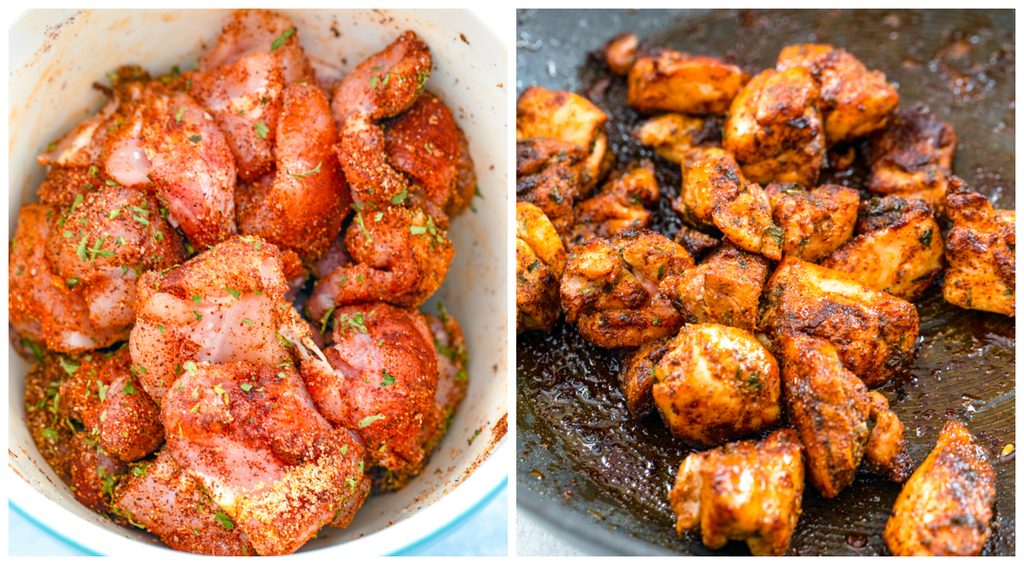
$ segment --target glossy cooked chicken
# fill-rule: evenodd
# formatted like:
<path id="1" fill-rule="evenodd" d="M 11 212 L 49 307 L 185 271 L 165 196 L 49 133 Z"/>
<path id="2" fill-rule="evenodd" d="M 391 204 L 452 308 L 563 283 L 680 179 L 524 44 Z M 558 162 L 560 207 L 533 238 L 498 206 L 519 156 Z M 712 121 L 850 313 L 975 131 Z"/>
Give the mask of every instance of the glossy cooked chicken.
<path id="1" fill-rule="evenodd" d="M 527 202 L 518 202 L 516 207 L 516 292 L 517 332 L 534 329 L 548 331 L 554 326 L 560 314 L 559 281 L 565 268 L 566 253 L 559 235 L 550 221 L 539 208 Z"/>
<path id="2" fill-rule="evenodd" d="M 737 328 L 715 324 L 694 324 L 684 326 L 668 345 L 667 350 L 657 363 L 654 371 L 653 400 L 666 425 L 675 436 L 690 444 L 711 446 L 750 435 L 773 426 L 780 419 L 780 390 L 778 365 L 770 353 L 748 332 Z"/>
<path id="3" fill-rule="evenodd" d="M 574 222 L 574 204 L 581 195 L 580 180 L 586 154 L 582 148 L 559 140 L 540 138 L 517 142 L 516 164 L 517 192 L 517 202 L 528 202 L 538 207 L 549 219 L 559 234 L 568 237 Z"/>
<path id="4" fill-rule="evenodd" d="M 856 190 L 836 185 L 823 185 L 806 191 L 798 185 L 774 183 L 767 186 L 765 190 L 768 195 L 774 221 L 783 231 L 782 253 L 812 262 L 819 261 L 852 237 L 857 218 L 859 194 Z"/>
<path id="5" fill-rule="evenodd" d="M 632 131 L 632 135 L 643 145 L 651 148 L 660 156 L 668 160 L 681 164 L 686 161 L 694 148 L 713 142 L 717 123 L 709 118 L 675 113 L 666 113 L 646 120 Z"/>
<path id="6" fill-rule="evenodd" d="M 992 532 L 993 507 L 996 493 L 996 474 L 983 447 L 978 445 L 965 425 L 949 419 L 941 430 L 935 447 L 906 483 L 895 502 L 884 532 L 886 543 L 893 555 L 979 555 Z"/>
<path id="7" fill-rule="evenodd" d="M 577 203 L 574 210 L 574 227 L 569 239 L 572 244 L 577 244 L 596 237 L 608 237 L 633 229 L 648 228 L 652 215 L 651 209 L 655 208 L 661 196 L 653 165 L 650 161 L 642 161 L 622 171 L 610 175 L 597 194 Z"/>
<path id="8" fill-rule="evenodd" d="M 646 231 L 626 231 L 609 239 L 594 239 L 571 249 L 560 285 L 560 294 L 566 322 L 578 324 L 581 335 L 598 346 L 607 348 L 636 347 L 647 341 L 674 334 L 682 324 L 682 317 L 658 288 L 660 281 L 693 266 L 693 260 L 682 247 L 656 232 Z"/>
<path id="9" fill-rule="evenodd" d="M 636 35 L 632 33 L 623 33 L 609 41 L 604 47 L 605 62 L 613 73 L 622 76 L 627 76 L 636 59 L 639 41 Z"/>
<path id="10" fill-rule="evenodd" d="M 623 361 L 622 368 L 618 376 L 619 387 L 626 401 L 627 407 L 633 416 L 639 418 L 646 416 L 653 410 L 653 402 L 652 389 L 655 383 L 654 371 L 658 363 L 668 350 L 673 341 L 674 335 L 650 341 L 628 354 Z"/>
<path id="11" fill-rule="evenodd" d="M 728 109 L 730 103 L 748 77 L 740 68 L 713 57 L 694 55 L 662 48 L 657 53 L 638 57 L 632 64 L 628 74 L 628 105 L 641 112 L 665 111 L 693 114 L 722 114 Z"/>
<path id="12" fill-rule="evenodd" d="M 786 553 L 801 513 L 801 499 L 804 488 L 804 470 L 802 448 L 796 433 L 789 429 L 779 429 L 760 441 L 749 440 L 730 443 L 718 448 L 689 455 L 681 464 L 669 496 L 671 507 L 676 516 L 676 531 L 681 535 L 686 531 L 700 527 L 703 544 L 712 549 L 722 548 L 729 540 L 745 541 L 754 555 L 782 555 Z"/>

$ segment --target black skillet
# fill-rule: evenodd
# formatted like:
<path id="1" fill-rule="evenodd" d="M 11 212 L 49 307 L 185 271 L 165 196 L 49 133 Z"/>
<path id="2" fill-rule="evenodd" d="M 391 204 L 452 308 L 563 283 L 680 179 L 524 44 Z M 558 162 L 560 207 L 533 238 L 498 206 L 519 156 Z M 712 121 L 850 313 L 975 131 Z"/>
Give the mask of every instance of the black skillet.
<path id="1" fill-rule="evenodd" d="M 790 43 L 825 42 L 845 48 L 898 85 L 903 105 L 924 102 L 955 128 L 959 140 L 954 171 L 1001 208 L 1014 208 L 1014 14 L 1010 11 L 528 11 L 518 12 L 517 91 L 533 84 L 587 94 L 611 116 L 608 132 L 620 164 L 652 155 L 627 137 L 639 117 L 625 106 L 624 80 L 612 77 L 594 54 L 609 38 L 626 31 L 636 32 L 643 44 L 723 57 L 752 73 L 773 65 L 780 48 Z M 689 450 L 671 437 L 655 416 L 639 422 L 630 417 L 615 383 L 621 354 L 587 345 L 572 328 L 563 325 L 550 334 L 528 333 L 517 342 L 517 475 L 519 508 L 549 524 L 558 535 L 595 554 L 747 554 L 745 545 L 733 542 L 715 553 L 702 546 L 697 535 L 677 539 L 666 495 L 677 467 Z M 985 554 L 1015 554 L 1014 453 L 1002 454 L 1015 442 L 1014 319 L 956 308 L 944 302 L 937 284 L 918 305 L 921 321 L 921 346 L 910 371 L 881 388 L 908 429 L 910 455 L 919 464 L 933 445 L 946 417 L 961 419 L 992 453 L 998 475 L 997 516 Z M 803 500 L 803 512 L 792 541 L 791 554 L 887 555 L 881 532 L 900 488 L 863 472 L 837 499 L 824 500 L 809 485 Z M 664 199 L 653 228 L 672 236 L 679 224 L 666 203 L 679 191 L 678 167 L 655 158 Z M 861 187 L 862 170 L 828 171 L 825 181 Z"/>

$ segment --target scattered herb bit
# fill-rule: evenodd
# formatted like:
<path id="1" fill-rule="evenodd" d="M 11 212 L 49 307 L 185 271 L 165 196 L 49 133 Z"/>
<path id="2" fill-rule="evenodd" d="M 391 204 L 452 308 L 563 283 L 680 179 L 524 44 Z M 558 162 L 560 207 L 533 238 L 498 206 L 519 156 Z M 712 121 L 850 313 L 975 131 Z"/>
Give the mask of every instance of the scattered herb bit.
<path id="1" fill-rule="evenodd" d="M 89 174 L 94 177 L 98 177 L 99 168 L 95 165 L 90 165 L 88 169 L 88 174 Z"/>
<path id="2" fill-rule="evenodd" d="M 48 440 L 54 442 L 58 441 L 59 436 L 56 430 L 48 427 L 43 429 L 42 434 L 43 437 Z"/>
<path id="3" fill-rule="evenodd" d="M 71 376 L 75 373 L 80 366 L 78 362 L 62 356 L 59 360 L 60 365 L 67 375 Z"/>
<path id="4" fill-rule="evenodd" d="M 246 382 L 241 384 L 240 387 L 243 391 L 248 392 L 252 390 L 254 385 L 251 383 Z"/>
<path id="5" fill-rule="evenodd" d="M 322 334 L 326 334 L 327 330 L 331 323 L 331 316 L 336 309 L 337 308 L 333 306 L 328 309 L 320 319 L 320 328 Z"/>
<path id="6" fill-rule="evenodd" d="M 344 444 L 340 450 L 342 455 L 347 455 L 348 449 L 348 445 L 346 444 Z"/>
<path id="7" fill-rule="evenodd" d="M 158 331 L 162 334 L 165 333 L 166 329 L 162 324 L 158 324 L 157 327 Z"/>
<path id="8" fill-rule="evenodd" d="M 87 260 L 87 255 L 86 251 L 88 242 L 88 234 L 83 235 L 76 248 L 76 253 L 79 258 L 84 261 Z"/>
<path id="9" fill-rule="evenodd" d="M 362 234 L 367 240 L 367 241 L 372 242 L 373 238 L 367 230 L 362 216 L 361 210 L 358 210 L 355 217 L 355 221 L 359 227 Z"/>
<path id="10" fill-rule="evenodd" d="M 119 186 L 121 185 L 116 181 L 112 179 L 107 179 L 104 181 L 106 185 L 114 187 Z"/>
<path id="11" fill-rule="evenodd" d="M 279 48 L 291 37 L 296 33 L 296 29 L 293 27 L 286 30 L 277 38 L 272 42 L 270 51 L 274 51 Z"/>
<path id="12" fill-rule="evenodd" d="M 667 265 L 663 264 L 659 266 L 657 273 L 657 279 L 660 281 L 663 277 L 665 273 L 666 267 L 666 266 Z"/>
<path id="13" fill-rule="evenodd" d="M 138 464 L 132 468 L 132 475 L 139 478 L 147 476 L 149 466 L 152 464 L 144 462 Z"/>
<path id="14" fill-rule="evenodd" d="M 464 369 L 459 369 L 454 376 L 455 380 L 460 381 L 464 381 L 468 379 L 468 374 L 466 370 Z"/>
<path id="15" fill-rule="evenodd" d="M 289 173 L 293 176 L 297 178 L 304 178 L 319 172 L 321 170 L 322 162 L 317 164 L 315 168 L 303 173 Z"/>
<path id="16" fill-rule="evenodd" d="M 197 321 L 201 321 L 203 318 L 202 314 L 197 310 L 193 310 L 193 313 Z"/>
<path id="17" fill-rule="evenodd" d="M 109 385 L 106 384 L 101 381 L 96 381 L 97 385 L 97 394 L 101 401 L 105 401 L 107 397 L 107 393 L 109 389 Z"/>
<path id="18" fill-rule="evenodd" d="M 175 115 L 175 121 L 179 123 L 182 121 L 182 118 L 185 111 L 185 107 L 179 107 Z"/>
<path id="19" fill-rule="evenodd" d="M 477 428 L 474 432 L 472 436 L 467 440 L 467 445 L 471 445 L 475 439 L 479 436 L 482 430 L 482 428 Z"/>
<path id="20" fill-rule="evenodd" d="M 215 516 L 215 518 L 220 524 L 224 528 L 229 530 L 233 529 L 235 525 L 232 519 L 226 514 L 222 511 L 218 511 Z"/>
<path id="21" fill-rule="evenodd" d="M 190 360 L 183 363 L 182 368 L 190 375 L 195 375 L 197 371 L 197 367 L 195 362 Z"/>
<path id="22" fill-rule="evenodd" d="M 201 135 L 197 134 L 195 134 L 188 136 L 188 140 L 192 142 L 197 143 L 201 141 L 202 139 Z"/>
<path id="23" fill-rule="evenodd" d="M 403 189 L 402 191 L 394 196 L 390 200 L 391 205 L 400 205 L 407 199 L 408 195 L 408 189 Z"/>
<path id="24" fill-rule="evenodd" d="M 240 299 L 240 294 L 241 294 L 239 290 L 233 289 L 227 286 L 223 287 L 230 295 L 236 299 Z"/>
<path id="25" fill-rule="evenodd" d="M 928 229 L 919 239 L 919 241 L 923 246 L 927 248 L 931 246 L 932 238 L 933 234 L 931 229 Z"/>
<path id="26" fill-rule="evenodd" d="M 276 332 L 276 335 L 284 348 L 290 348 L 295 345 L 287 338 L 279 332 Z"/>
<path id="27" fill-rule="evenodd" d="M 123 392 L 127 395 L 134 395 L 137 391 L 132 381 L 128 380 L 123 388 Z"/>
<path id="28" fill-rule="evenodd" d="M 276 376 L 280 379 L 284 379 L 288 376 L 287 375 L 286 373 L 282 371 L 283 372 L 278 372 Z"/>
<path id="29" fill-rule="evenodd" d="M 117 218 L 120 214 L 122 209 L 118 208 L 110 211 L 107 216 L 109 220 L 113 220 Z"/>
<path id="30" fill-rule="evenodd" d="M 362 419 L 358 423 L 358 428 L 361 429 L 365 428 L 374 423 L 380 420 L 384 419 L 384 415 L 380 414 L 375 414 L 377 415 L 368 416 Z"/>
<path id="31" fill-rule="evenodd" d="M 243 325 L 251 326 L 255 323 L 252 319 L 248 318 L 243 318 L 242 321 Z"/>
<path id="32" fill-rule="evenodd" d="M 353 315 L 343 314 L 337 318 L 343 328 L 350 329 L 354 329 L 362 333 L 369 333 L 365 323 L 365 317 L 363 313 L 359 312 Z"/>
<path id="33" fill-rule="evenodd" d="M 381 387 L 386 387 L 391 385 L 395 383 L 395 377 L 387 372 L 386 369 L 382 369 L 381 371 L 383 379 L 379 382 Z"/>
<path id="34" fill-rule="evenodd" d="M 230 404 L 229 397 L 227 393 L 219 383 L 215 383 L 212 388 L 214 392 L 220 396 L 225 406 L 229 406 Z"/>
<path id="35" fill-rule="evenodd" d="M 254 129 L 257 135 L 261 139 L 266 139 L 269 132 L 269 129 L 263 121 L 259 121 L 254 125 Z"/>

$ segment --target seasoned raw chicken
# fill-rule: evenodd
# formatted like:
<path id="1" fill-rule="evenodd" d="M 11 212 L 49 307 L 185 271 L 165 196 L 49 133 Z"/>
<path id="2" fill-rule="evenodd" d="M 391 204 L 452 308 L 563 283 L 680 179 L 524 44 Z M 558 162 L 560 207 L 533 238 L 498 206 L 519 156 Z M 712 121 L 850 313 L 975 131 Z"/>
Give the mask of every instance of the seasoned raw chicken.
<path id="1" fill-rule="evenodd" d="M 574 204 L 581 193 L 580 178 L 586 154 L 580 147 L 552 139 L 538 138 L 517 142 L 516 186 L 517 200 L 531 203 L 539 207 L 552 223 L 559 234 L 568 236 L 574 221 Z"/>
<path id="2" fill-rule="evenodd" d="M 928 202 L 936 212 L 944 211 L 946 190 L 952 173 L 952 164 L 956 141 L 956 135 L 951 125 L 938 120 L 927 106 L 918 103 L 910 108 L 897 110 L 891 124 L 871 137 L 864 157 L 872 170 L 868 190 L 881 194 L 894 194 L 909 198 L 921 198 Z"/>
<path id="3" fill-rule="evenodd" d="M 778 351 L 778 338 L 785 334 L 802 333 L 825 340 L 835 348 L 845 367 L 860 378 L 870 389 L 882 385 L 898 372 L 906 361 L 912 357 L 919 330 L 918 313 L 912 304 L 889 294 L 871 289 L 841 273 L 787 255 L 767 282 L 761 311 L 759 329 L 765 333 L 773 351 Z"/>
<path id="4" fill-rule="evenodd" d="M 780 419 L 780 393 L 779 368 L 774 358 L 751 334 L 741 329 L 715 324 L 694 324 L 684 326 L 670 344 L 654 369 L 653 400 L 662 418 L 673 434 L 689 444 L 712 446 L 743 437 L 771 427 Z"/>
<path id="5" fill-rule="evenodd" d="M 675 334 L 682 323 L 682 317 L 657 287 L 663 278 L 680 273 L 695 263 L 682 247 L 661 235 L 650 231 L 628 231 L 608 239 L 594 239 L 572 249 L 560 285 L 561 302 L 568 323 L 578 323 L 581 335 L 598 346 L 607 348 L 636 347 L 648 341 Z"/>
<path id="6" fill-rule="evenodd" d="M 410 194 L 409 180 L 389 162 L 386 147 L 384 129 L 372 120 L 369 114 L 357 113 L 349 115 L 341 125 L 338 144 L 334 147 L 346 180 L 349 184 L 353 199 L 358 206 L 369 206 L 379 208 L 403 204 Z M 431 210 L 433 216 L 437 218 L 444 217 L 440 209 Z"/>
<path id="7" fill-rule="evenodd" d="M 886 543 L 893 555 L 979 555 L 990 536 L 996 490 L 996 472 L 988 461 L 988 456 L 982 447 L 976 444 L 968 429 L 961 423 L 949 419 L 941 431 L 935 447 L 906 483 L 895 503 L 884 532 Z"/>
<path id="8" fill-rule="evenodd" d="M 822 261 L 821 265 L 847 274 L 850 278 L 876 290 L 881 290 L 907 300 L 918 299 L 941 272 L 943 264 L 943 244 L 940 229 L 928 205 L 922 200 L 907 201 L 896 195 L 866 201 L 861 208 L 862 218 L 860 225 L 871 225 L 873 229 L 859 235 L 832 253 Z"/>
<path id="9" fill-rule="evenodd" d="M 565 91 L 554 91 L 531 85 L 522 94 L 517 102 L 516 141 L 520 142 L 533 138 L 545 138 L 556 139 L 580 147 L 587 155 L 580 176 L 580 193 L 585 196 L 590 193 L 610 166 L 612 158 L 604 128 L 608 118 L 606 114 L 589 100 L 579 95 Z"/>
<path id="10" fill-rule="evenodd" d="M 823 185 L 807 191 L 798 185 L 773 183 L 766 187 L 774 221 L 784 231 L 783 254 L 795 256 L 810 262 L 816 262 L 836 249 L 852 237 L 857 219 L 858 206 L 860 198 L 857 190 L 835 185 Z"/>
<path id="11" fill-rule="evenodd" d="M 748 77 L 739 67 L 713 57 L 694 55 L 666 49 L 656 54 L 637 58 L 630 69 L 628 79 L 628 105 L 641 112 L 664 111 L 694 114 L 723 114 Z"/>
<path id="12" fill-rule="evenodd" d="M 947 234 L 945 245 L 946 258 L 948 262 L 943 288 L 944 299 L 958 307 L 994 312 L 1010 316 L 1015 316 L 1015 212 L 1011 210 L 996 210 L 984 196 L 971 190 L 960 178 L 952 177 L 947 195 L 948 214 L 953 226 Z"/>
<path id="13" fill-rule="evenodd" d="M 110 511 L 110 505 L 115 487 L 125 476 L 128 469 L 126 463 L 106 453 L 95 437 L 89 431 L 76 431 L 71 439 L 69 448 L 70 476 L 69 486 L 78 502 L 97 513 L 105 514 Z"/>
<path id="14" fill-rule="evenodd" d="M 714 323 L 737 327 L 749 331 L 755 331 L 756 327 L 759 301 L 768 273 L 768 262 L 762 256 L 744 251 L 726 242 L 698 266 L 684 271 L 678 275 L 664 278 L 661 284 L 662 291 L 683 315 L 685 321 L 689 323 Z"/>
<path id="15" fill-rule="evenodd" d="M 738 441 L 712 450 L 691 454 L 682 462 L 668 498 L 676 517 L 676 530 L 680 534 L 700 526 L 703 544 L 712 549 L 718 549 L 731 540 L 745 541 L 753 555 L 783 555 L 789 548 L 791 537 L 801 513 L 801 498 L 804 488 L 804 473 L 802 448 L 796 433 L 789 429 L 782 429 L 771 433 L 761 441 Z"/>
<path id="16" fill-rule="evenodd" d="M 565 267 L 566 253 L 559 235 L 552 224 L 539 208 L 527 202 L 518 202 L 516 208 L 517 221 L 516 238 L 516 294 L 517 332 L 534 329 L 550 331 L 560 315 L 559 282 Z"/>
<path id="17" fill-rule="evenodd" d="M 666 159 L 680 164 L 686 161 L 693 149 L 714 140 L 718 123 L 705 117 L 691 116 L 675 113 L 668 113 L 645 120 L 630 133 L 643 145 L 652 148 L 657 154 Z"/>
<path id="18" fill-rule="evenodd" d="M 573 245 L 596 237 L 609 237 L 630 229 L 648 228 L 652 219 L 651 211 L 657 204 L 660 197 L 660 191 L 653 163 L 645 159 L 621 172 L 613 173 L 603 185 L 598 193 L 576 204 L 574 212 L 575 223 L 570 240 Z"/>
<path id="19" fill-rule="evenodd" d="M 197 480 L 235 526 L 245 533 L 256 552 L 264 556 L 295 552 L 322 527 L 334 521 L 338 511 L 350 509 L 352 497 L 361 500 L 368 493 L 368 479 L 362 474 L 364 454 L 360 440 L 353 432 L 334 428 L 318 413 L 295 368 L 247 363 L 210 364 L 186 357 L 182 374 L 163 398 L 162 417 L 167 433 L 167 450 L 190 477 Z"/>
<path id="20" fill-rule="evenodd" d="M 160 420 L 160 409 L 144 391 L 133 374 L 141 370 L 132 364 L 128 348 L 122 347 L 109 356 L 102 354 L 86 354 L 74 359 L 61 359 L 61 365 L 70 375 L 60 387 L 61 409 L 67 416 L 79 422 L 96 437 L 101 448 L 110 455 L 126 462 L 136 461 L 155 451 L 164 442 L 164 430 Z"/>
<path id="21" fill-rule="evenodd" d="M 771 182 L 793 182 L 808 187 L 815 185 L 825 157 L 825 142 L 821 116 L 817 103 L 819 90 L 812 76 L 804 69 L 798 67 L 779 72 L 766 70 L 751 79 L 733 100 L 723 132 L 723 147 L 735 156 L 749 180 L 763 184 Z"/>
<path id="22" fill-rule="evenodd" d="M 639 43 L 637 36 L 632 33 L 623 33 L 610 40 L 604 47 L 605 62 L 612 71 L 614 73 L 621 76 L 626 76 L 635 62 Z"/>
<path id="23" fill-rule="evenodd" d="M 627 407 L 634 416 L 639 418 L 645 416 L 651 412 L 653 408 L 652 388 L 655 382 L 654 374 L 655 368 L 662 357 L 668 350 L 673 340 L 672 337 L 664 337 L 647 343 L 629 354 L 623 361 L 622 368 L 618 376 L 620 389 L 626 400 Z"/>
<path id="24" fill-rule="evenodd" d="M 40 354 L 25 378 L 24 401 L 26 427 L 42 457 L 60 480 L 67 484 L 71 482 L 72 439 L 77 430 L 75 426 L 62 409 L 60 388 L 73 371 L 73 366 L 61 362 L 62 357 L 55 355 L 45 355 Z"/>
<path id="25" fill-rule="evenodd" d="M 256 552 L 248 541 L 248 537 L 203 489 L 202 484 L 183 471 L 167 450 L 161 450 L 153 460 L 136 463 L 114 491 L 112 512 L 134 526 L 143 528 L 157 536 L 172 549 L 208 555 L 252 555 Z"/>
<path id="26" fill-rule="evenodd" d="M 860 379 L 844 368 L 834 348 L 824 340 L 799 334 L 785 334 L 777 340 L 782 368 L 783 395 L 788 421 L 798 433 L 805 450 L 809 479 L 824 497 L 833 498 L 854 480 L 856 471 L 865 455 L 872 464 L 895 482 L 905 482 L 914 467 L 906 451 L 902 425 L 888 407 L 885 397 L 876 392 L 869 392 Z M 869 437 L 875 450 L 868 451 Z M 872 461 L 873 456 L 883 457 Z"/>
<path id="27" fill-rule="evenodd" d="M 845 50 L 824 44 L 800 44 L 784 47 L 780 53 L 776 67 L 780 71 L 800 66 L 811 73 L 818 85 L 820 96 L 819 106 L 824 118 L 825 137 L 829 146 L 864 136 L 885 126 L 899 102 L 899 96 L 894 87 L 887 83 L 885 75 L 879 71 L 869 71 L 865 65 Z"/>
<path id="28" fill-rule="evenodd" d="M 432 71 L 432 61 L 429 47 L 412 31 L 405 31 L 384 49 L 372 55 L 362 62 L 338 84 L 332 95 L 332 109 L 336 123 L 343 124 L 347 117 L 356 113 L 367 114 L 372 121 L 398 115 L 411 106 L 423 91 Z"/>

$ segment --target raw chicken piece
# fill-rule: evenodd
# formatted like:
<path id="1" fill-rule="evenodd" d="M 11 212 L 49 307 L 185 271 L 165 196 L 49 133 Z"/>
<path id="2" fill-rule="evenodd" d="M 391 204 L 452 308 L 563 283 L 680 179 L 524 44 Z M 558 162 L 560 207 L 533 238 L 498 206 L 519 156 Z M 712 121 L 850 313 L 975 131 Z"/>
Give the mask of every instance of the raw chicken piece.
<path id="1" fill-rule="evenodd" d="M 366 114 L 372 120 L 396 116 L 411 106 L 422 92 L 432 71 L 432 61 L 428 46 L 412 31 L 406 31 L 383 50 L 372 55 L 362 62 L 339 83 L 332 94 L 332 110 L 336 122 L 342 124 L 350 115 L 358 113 Z"/>
<path id="2" fill-rule="evenodd" d="M 128 469 L 125 462 L 107 454 L 99 444 L 98 440 L 87 431 L 77 431 L 71 439 L 69 448 L 70 458 L 70 479 L 69 486 L 77 501 L 96 513 L 105 514 L 109 512 L 115 487 L 124 477 Z"/>
<path id="3" fill-rule="evenodd" d="M 40 357 L 25 377 L 24 401 L 26 426 L 41 456 L 61 481 L 67 484 L 71 482 L 72 438 L 77 431 L 75 426 L 62 409 L 60 389 L 72 371 L 70 366 L 61 362 L 62 357 L 55 355 L 46 355 Z"/>

